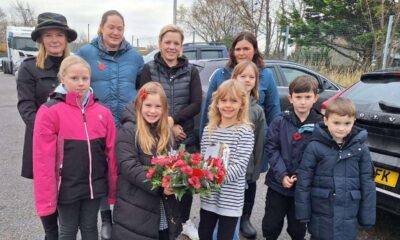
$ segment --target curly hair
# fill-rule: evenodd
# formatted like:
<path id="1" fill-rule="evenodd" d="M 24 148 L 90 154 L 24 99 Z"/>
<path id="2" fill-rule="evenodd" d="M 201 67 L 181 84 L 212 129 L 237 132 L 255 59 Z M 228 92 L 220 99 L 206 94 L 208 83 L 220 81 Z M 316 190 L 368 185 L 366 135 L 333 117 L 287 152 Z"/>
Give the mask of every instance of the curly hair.
<path id="1" fill-rule="evenodd" d="M 228 96 L 240 98 L 241 106 L 237 116 L 237 124 L 245 123 L 251 125 L 252 125 L 249 120 L 249 98 L 246 90 L 242 83 L 236 80 L 230 79 L 231 80 L 224 81 L 212 95 L 212 101 L 209 107 L 208 117 L 209 119 L 208 127 L 211 132 L 215 130 L 220 123 L 222 118 L 221 114 L 217 106 L 221 98 Z"/>

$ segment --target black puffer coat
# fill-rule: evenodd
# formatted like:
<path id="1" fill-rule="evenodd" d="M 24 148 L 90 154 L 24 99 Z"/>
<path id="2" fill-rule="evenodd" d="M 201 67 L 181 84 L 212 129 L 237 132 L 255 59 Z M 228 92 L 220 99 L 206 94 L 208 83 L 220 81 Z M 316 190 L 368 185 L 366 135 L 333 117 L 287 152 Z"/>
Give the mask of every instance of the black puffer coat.
<path id="1" fill-rule="evenodd" d="M 33 177 L 32 145 L 34 122 L 37 112 L 40 106 L 47 101 L 50 93 L 55 89 L 59 82 L 57 76 L 62 58 L 60 57 L 49 57 L 45 59 L 44 69 L 36 68 L 36 57 L 31 57 L 24 60 L 19 69 L 17 79 L 17 84 L 18 102 L 17 104 L 18 110 L 26 126 L 24 142 L 22 167 L 21 176 L 32 179 Z"/>
<path id="2" fill-rule="evenodd" d="M 195 126 L 194 117 L 199 113 L 201 109 L 202 95 L 201 84 L 198 70 L 183 57 L 179 57 L 177 65 L 173 67 L 169 67 L 162 58 L 160 52 L 154 56 L 154 61 L 151 61 L 144 66 L 139 85 L 141 86 L 150 81 L 157 81 L 162 85 L 168 100 L 168 108 L 169 114 L 174 120 L 175 124 L 180 124 L 182 127 L 186 135 L 186 139 L 177 142 L 177 145 L 185 144 L 188 151 L 192 152 L 196 150 L 198 146 L 198 139 L 194 131 Z"/>
<path id="3" fill-rule="evenodd" d="M 373 178 L 373 166 L 368 148 L 364 142 L 367 138 L 367 131 L 354 126 L 343 146 L 339 148 L 338 144 L 333 140 L 324 124 L 320 123 L 315 129 L 312 139 L 305 151 L 297 175 L 298 180 L 295 192 L 295 205 L 296 217 L 303 222 L 308 222 L 308 229 L 312 236 L 312 239 L 327 240 L 351 240 L 356 239 L 358 225 L 369 226 L 375 224 L 376 196 L 375 184 Z"/>
<path id="4" fill-rule="evenodd" d="M 160 199 L 162 199 L 168 221 L 169 239 L 176 239 L 182 230 L 181 219 L 179 213 L 179 203 L 174 196 L 167 196 L 162 194 L 163 189 L 157 189 L 151 190 L 152 187 L 150 182 L 143 182 L 146 178 L 146 172 L 143 167 L 150 164 L 151 156 L 147 155 L 140 150 L 135 142 L 136 120 L 136 115 L 134 111 L 134 107 L 131 102 L 127 107 L 126 111 L 122 114 L 121 119 L 122 127 L 119 131 L 116 143 L 116 154 L 119 172 L 117 191 L 117 200 L 114 209 L 114 223 L 112 233 L 112 240 L 158 240 L 158 236 L 160 217 Z"/>

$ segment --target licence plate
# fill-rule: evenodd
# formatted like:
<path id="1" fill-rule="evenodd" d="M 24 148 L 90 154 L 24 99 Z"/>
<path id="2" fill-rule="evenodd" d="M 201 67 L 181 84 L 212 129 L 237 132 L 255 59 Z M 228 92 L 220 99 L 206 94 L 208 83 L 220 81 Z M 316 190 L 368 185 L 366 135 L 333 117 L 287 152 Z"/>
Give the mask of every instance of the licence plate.
<path id="1" fill-rule="evenodd" d="M 396 187 L 397 182 L 399 175 L 399 173 L 397 172 L 388 170 L 383 168 L 375 167 L 375 173 L 376 177 L 375 178 L 375 182 L 388 186 L 392 187 Z"/>

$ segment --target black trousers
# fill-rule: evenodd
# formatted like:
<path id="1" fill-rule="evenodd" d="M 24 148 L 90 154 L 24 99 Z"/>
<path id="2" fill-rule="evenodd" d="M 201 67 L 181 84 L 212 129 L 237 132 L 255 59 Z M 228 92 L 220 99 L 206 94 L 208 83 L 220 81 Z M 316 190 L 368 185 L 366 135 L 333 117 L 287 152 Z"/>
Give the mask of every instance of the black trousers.
<path id="1" fill-rule="evenodd" d="M 56 209 L 56 212 L 50 215 L 42 217 L 40 217 L 45 233 L 45 239 L 48 240 L 58 240 L 58 213 Z"/>
<path id="2" fill-rule="evenodd" d="M 217 239 L 222 240 L 233 239 L 234 234 L 238 218 L 239 217 L 232 217 L 222 216 L 212 212 L 201 209 L 200 212 L 200 220 L 199 227 L 198 231 L 200 240 L 213 240 L 213 232 L 218 220 L 218 228 Z"/>
<path id="3" fill-rule="evenodd" d="M 168 229 L 164 229 L 166 230 L 159 231 L 159 240 L 169 240 L 169 231 Z"/>
<path id="4" fill-rule="evenodd" d="M 101 198 L 97 198 L 95 199 L 81 199 L 69 204 L 61 204 L 59 203 L 57 207 L 59 214 L 60 227 L 59 232 L 59 240 L 76 240 L 77 233 L 79 228 L 82 240 L 98 240 L 98 234 L 97 219 Z"/>
<path id="5" fill-rule="evenodd" d="M 287 225 L 288 223 L 287 231 L 291 238 L 295 240 L 304 240 L 305 235 L 306 231 L 306 225 L 302 223 L 296 219 L 295 214 L 294 197 L 285 196 L 275 191 L 268 187 L 266 198 L 265 214 L 262 221 L 262 229 L 264 237 L 268 240 L 274 240 L 278 239 L 283 227 L 285 215 L 287 218 Z"/>
<path id="6" fill-rule="evenodd" d="M 255 202 L 256 190 L 257 187 L 256 182 L 249 182 L 248 180 L 247 184 L 248 186 L 245 190 L 244 200 L 243 213 L 242 215 L 251 215 L 253 207 Z"/>

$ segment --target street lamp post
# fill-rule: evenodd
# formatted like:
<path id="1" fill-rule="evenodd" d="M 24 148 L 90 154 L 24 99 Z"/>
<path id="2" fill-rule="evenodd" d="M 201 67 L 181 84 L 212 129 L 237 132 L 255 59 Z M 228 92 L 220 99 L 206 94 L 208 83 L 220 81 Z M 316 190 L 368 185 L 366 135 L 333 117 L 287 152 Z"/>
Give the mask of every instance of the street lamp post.
<path id="1" fill-rule="evenodd" d="M 175 24 L 178 22 L 176 21 L 177 15 L 176 17 L 177 13 L 177 0 L 174 0 L 173 3 L 173 24 L 177 25 Z"/>

